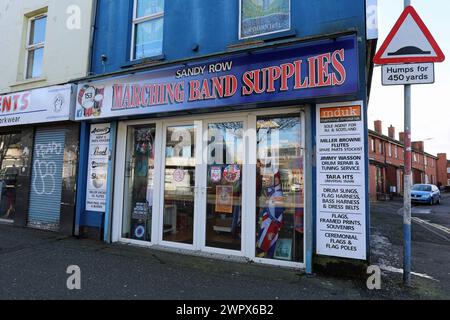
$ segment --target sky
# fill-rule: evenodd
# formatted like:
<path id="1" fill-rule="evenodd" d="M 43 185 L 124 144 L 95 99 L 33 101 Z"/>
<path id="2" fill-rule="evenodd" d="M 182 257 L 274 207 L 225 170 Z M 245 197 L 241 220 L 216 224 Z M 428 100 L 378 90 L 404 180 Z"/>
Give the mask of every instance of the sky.
<path id="1" fill-rule="evenodd" d="M 450 160 L 450 34 L 450 0 L 411 0 L 412 4 L 426 25 L 446 56 L 446 60 L 442 63 L 435 63 L 435 84 L 419 85 L 412 85 L 412 141 L 420 141 L 425 140 L 425 151 L 432 154 L 445 153 Z M 383 133 L 387 136 L 389 126 L 393 125 L 396 129 L 396 136 L 398 140 L 398 133 L 404 131 L 404 111 L 403 86 L 381 86 L 381 67 L 375 67 L 373 78 L 372 91 L 369 103 L 369 128 L 374 129 L 373 121 L 380 119 L 383 123 Z M 382 44 L 403 11 L 403 0 L 378 0 L 378 22 L 379 32 L 378 49 Z"/>

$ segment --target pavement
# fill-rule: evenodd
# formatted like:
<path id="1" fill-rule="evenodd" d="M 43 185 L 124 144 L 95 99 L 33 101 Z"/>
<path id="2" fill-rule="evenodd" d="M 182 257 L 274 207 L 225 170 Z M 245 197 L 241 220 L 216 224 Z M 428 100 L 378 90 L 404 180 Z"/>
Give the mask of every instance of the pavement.
<path id="1" fill-rule="evenodd" d="M 105 243 L 60 236 L 52 233 L 0 224 L 0 300 L 199 300 L 314 300 L 445 299 L 450 299 L 450 242 L 418 225 L 413 225 L 413 269 L 419 275 L 413 275 L 413 288 L 403 288 L 401 281 L 401 256 L 402 245 L 401 228 L 402 220 L 398 212 L 401 207 L 401 201 L 372 203 L 372 263 L 380 265 L 383 269 L 381 290 L 368 290 L 365 279 L 335 278 L 322 275 L 308 276 L 301 271 L 248 263 L 218 260 L 119 244 L 110 245 Z M 450 197 L 446 197 L 441 206 L 433 208 L 433 213 L 421 217 L 437 224 L 448 225 L 450 217 Z M 81 290 L 68 290 L 66 283 L 69 276 L 66 271 L 72 264 L 81 268 Z"/>

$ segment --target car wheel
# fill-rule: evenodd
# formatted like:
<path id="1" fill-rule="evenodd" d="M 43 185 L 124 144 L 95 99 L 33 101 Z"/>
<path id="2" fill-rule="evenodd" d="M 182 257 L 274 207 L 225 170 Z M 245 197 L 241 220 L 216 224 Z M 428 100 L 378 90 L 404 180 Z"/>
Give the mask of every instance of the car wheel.
<path id="1" fill-rule="evenodd" d="M 441 204 L 441 200 L 442 199 L 438 198 L 437 203 L 439 206 Z"/>
<path id="2" fill-rule="evenodd" d="M 431 197 L 429 205 L 433 206 L 434 204 L 434 199 L 435 198 Z"/>

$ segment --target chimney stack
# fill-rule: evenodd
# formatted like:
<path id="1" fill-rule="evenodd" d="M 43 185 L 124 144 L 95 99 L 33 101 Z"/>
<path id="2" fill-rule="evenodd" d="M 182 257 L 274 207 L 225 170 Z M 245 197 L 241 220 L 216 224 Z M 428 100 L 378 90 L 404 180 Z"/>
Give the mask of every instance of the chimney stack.
<path id="1" fill-rule="evenodd" d="M 417 151 L 422 152 L 424 152 L 424 142 L 422 141 L 415 141 L 417 142 L 412 142 L 412 148 Z"/>
<path id="2" fill-rule="evenodd" d="M 391 125 L 388 129 L 388 134 L 389 138 L 394 139 L 395 139 L 395 127 L 394 127 Z"/>
<path id="3" fill-rule="evenodd" d="M 400 132 L 399 135 L 399 141 L 402 143 L 406 142 L 405 141 L 405 134 L 404 132 Z"/>
<path id="4" fill-rule="evenodd" d="M 374 123 L 375 132 L 379 133 L 377 134 L 382 134 L 382 121 L 378 120 L 377 119 Z"/>

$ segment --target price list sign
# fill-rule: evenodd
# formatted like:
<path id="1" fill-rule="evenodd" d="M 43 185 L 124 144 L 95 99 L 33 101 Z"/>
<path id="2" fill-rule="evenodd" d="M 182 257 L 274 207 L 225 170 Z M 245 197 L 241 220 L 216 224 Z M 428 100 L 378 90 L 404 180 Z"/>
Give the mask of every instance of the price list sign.
<path id="1" fill-rule="evenodd" d="M 353 102 L 349 103 L 317 105 L 317 222 L 317 254 L 322 255 L 363 260 L 366 260 L 366 212 L 365 155 L 364 117 L 363 102 Z"/>

